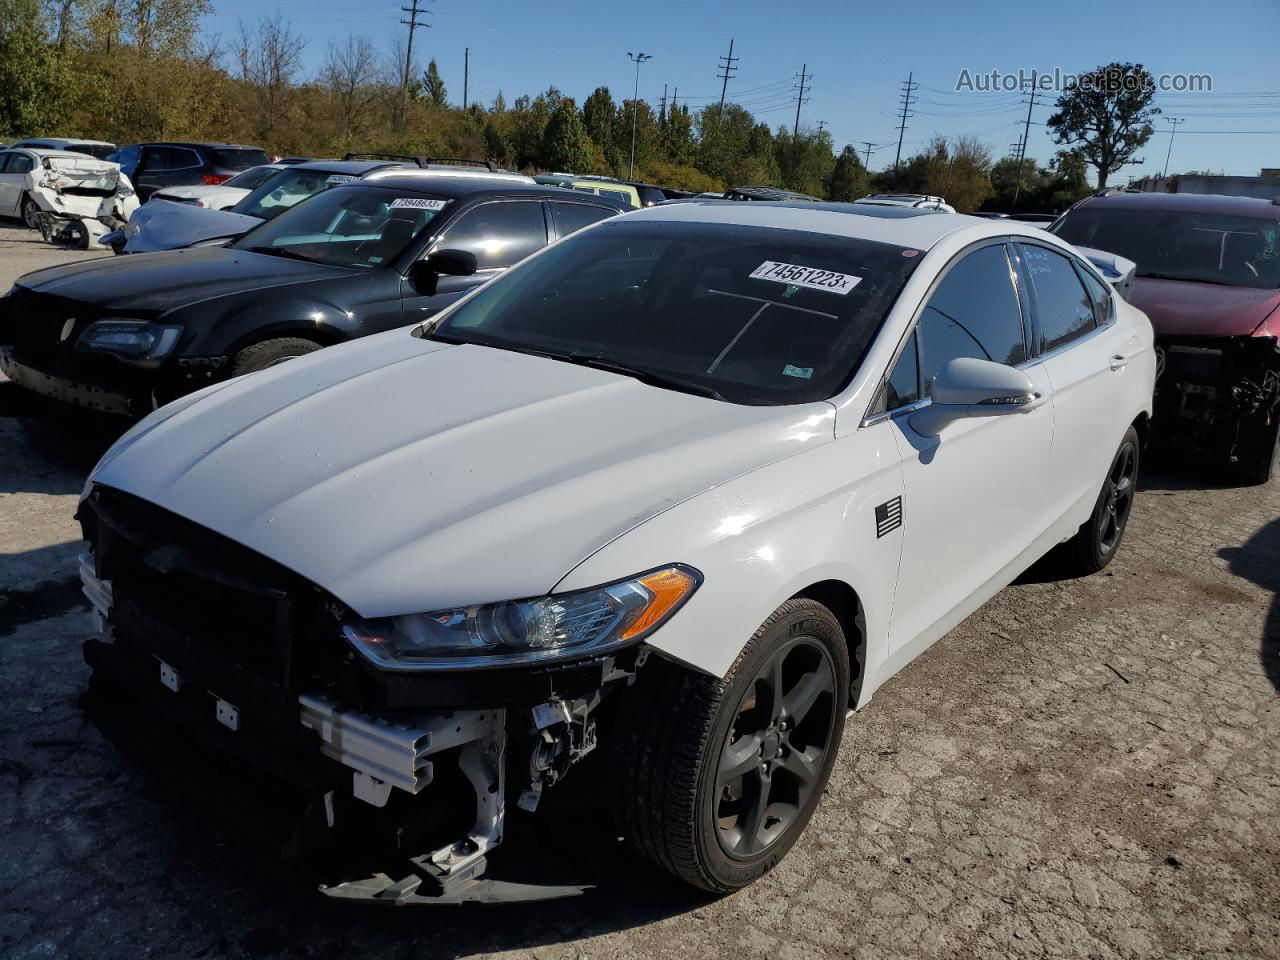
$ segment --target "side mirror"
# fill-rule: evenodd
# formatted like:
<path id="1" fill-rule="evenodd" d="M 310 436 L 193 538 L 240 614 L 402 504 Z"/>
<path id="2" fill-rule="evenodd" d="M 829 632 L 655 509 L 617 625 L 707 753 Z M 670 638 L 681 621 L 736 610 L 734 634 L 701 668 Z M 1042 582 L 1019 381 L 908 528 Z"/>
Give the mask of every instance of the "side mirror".
<path id="1" fill-rule="evenodd" d="M 457 249 L 442 249 L 432 253 L 423 261 L 431 271 L 439 275 L 458 276 L 472 276 L 479 270 L 475 253 Z"/>
<path id="2" fill-rule="evenodd" d="M 1027 412 L 1041 405 L 1045 400 L 1035 389 L 1033 382 L 1025 373 L 1007 365 L 970 358 L 957 358 L 948 362 L 934 379 L 930 391 L 931 403 L 910 416 L 909 421 L 915 431 L 926 436 L 935 436 L 953 422 L 965 418 L 1007 415 Z"/>

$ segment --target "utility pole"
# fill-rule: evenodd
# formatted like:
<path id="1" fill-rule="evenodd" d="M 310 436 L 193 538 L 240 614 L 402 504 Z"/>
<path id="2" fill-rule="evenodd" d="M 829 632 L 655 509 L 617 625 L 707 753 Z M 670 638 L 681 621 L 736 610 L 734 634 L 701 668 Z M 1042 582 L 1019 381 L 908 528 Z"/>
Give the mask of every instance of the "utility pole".
<path id="1" fill-rule="evenodd" d="M 468 105 L 469 81 L 469 47 L 464 48 L 464 78 L 463 109 L 466 112 Z"/>
<path id="2" fill-rule="evenodd" d="M 1185 118 L 1178 118 L 1165 116 L 1165 119 L 1172 124 L 1170 137 L 1162 179 L 1167 179 L 1172 147 L 1174 138 L 1178 125 L 1185 122 Z"/>
<path id="3" fill-rule="evenodd" d="M 678 87 L 674 87 L 673 91 L 670 108 L 673 112 L 677 109 L 678 92 Z"/>
<path id="4" fill-rule="evenodd" d="M 1019 152 L 1015 184 L 1015 191 L 1010 209 L 1011 213 L 1016 207 L 1020 193 L 1021 181 L 1023 166 L 1029 142 L 1029 131 L 1036 92 L 1036 75 L 1034 69 L 1031 78 L 1031 86 L 1027 113 L 1022 140 L 1022 145 Z"/>
<path id="5" fill-rule="evenodd" d="M 806 82 L 812 80 L 812 75 L 806 77 L 807 64 L 804 64 L 799 78 L 798 93 L 796 99 L 797 102 L 794 131 L 794 138 L 797 148 L 799 143 L 799 131 L 800 113 L 802 105 L 806 102 L 805 94 L 806 86 Z"/>
<path id="6" fill-rule="evenodd" d="M 718 70 L 723 72 L 718 72 L 716 76 L 722 78 L 722 92 L 719 105 L 718 119 L 722 119 L 728 80 L 732 78 L 736 72 L 735 64 L 740 58 L 733 56 L 734 41 L 731 37 L 728 55 L 719 58 Z"/>
<path id="7" fill-rule="evenodd" d="M 817 125 L 819 134 L 822 133 L 827 123 L 825 120 L 818 120 Z"/>
<path id="8" fill-rule="evenodd" d="M 885 144 L 877 144 L 873 142 L 865 141 L 857 141 L 865 146 L 865 157 L 864 168 L 869 171 L 870 157 L 872 152 L 881 148 Z"/>
<path id="9" fill-rule="evenodd" d="M 403 19 L 399 22 L 409 27 L 402 79 L 402 105 L 401 126 L 402 130 L 407 124 L 410 74 L 412 69 L 412 54 L 415 30 L 420 27 L 426 29 L 429 25 L 418 18 L 427 16 L 427 10 L 420 8 L 420 3 L 424 0 L 410 0 L 412 6 L 401 6 L 402 11 L 409 14 L 409 19 Z"/>
<path id="10" fill-rule="evenodd" d="M 911 102 L 919 85 L 913 82 L 913 71 L 910 71 L 908 80 L 903 83 L 900 98 L 902 105 L 900 109 L 900 132 L 894 166 L 894 180 L 896 186 L 900 165 L 901 152 L 907 119 L 913 115 L 910 109 Z"/>
<path id="11" fill-rule="evenodd" d="M 668 84 L 664 82 L 664 89 L 661 102 L 660 115 L 660 120 L 665 120 L 666 116 L 666 108 Z"/>
<path id="12" fill-rule="evenodd" d="M 636 135 L 638 112 L 638 84 L 640 65 L 653 56 L 642 52 L 634 54 L 628 51 L 627 55 L 635 64 L 635 87 L 633 95 L 633 117 L 629 172 L 628 179 L 634 179 L 634 171 Z"/>

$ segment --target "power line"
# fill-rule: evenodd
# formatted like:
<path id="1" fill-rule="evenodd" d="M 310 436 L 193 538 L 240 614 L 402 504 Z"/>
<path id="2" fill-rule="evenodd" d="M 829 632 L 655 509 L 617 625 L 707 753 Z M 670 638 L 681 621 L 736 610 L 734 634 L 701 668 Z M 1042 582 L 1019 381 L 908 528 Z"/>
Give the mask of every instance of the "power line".
<path id="1" fill-rule="evenodd" d="M 910 109 L 912 98 L 921 85 L 913 82 L 913 71 L 911 71 L 907 80 L 902 85 L 900 116 L 900 128 L 898 144 L 894 167 L 894 179 L 896 184 L 900 167 L 900 161 L 902 145 L 905 132 L 907 119 L 913 115 Z"/>
<path id="2" fill-rule="evenodd" d="M 728 55 L 719 58 L 718 71 L 717 76 L 723 79 L 719 105 L 719 118 L 722 118 L 728 81 L 735 75 L 737 68 L 735 64 L 741 58 L 733 57 L 734 39 L 731 38 Z"/>

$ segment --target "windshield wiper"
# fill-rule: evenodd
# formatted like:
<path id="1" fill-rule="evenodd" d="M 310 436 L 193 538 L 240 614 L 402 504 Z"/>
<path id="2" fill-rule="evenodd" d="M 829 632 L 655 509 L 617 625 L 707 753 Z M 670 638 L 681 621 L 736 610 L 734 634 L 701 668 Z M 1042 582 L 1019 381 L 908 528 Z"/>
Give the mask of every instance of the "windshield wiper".
<path id="1" fill-rule="evenodd" d="M 264 246 L 252 246 L 247 249 L 251 252 L 297 260 L 310 263 L 318 263 L 319 261 L 284 248 L 280 248 Z"/>
<path id="2" fill-rule="evenodd" d="M 716 389 L 704 383 L 679 377 L 668 373 L 633 366 L 590 354 L 572 352 L 567 354 L 547 354 L 550 358 L 632 377 L 641 382 L 654 386 L 677 390 L 722 401 L 726 400 Z"/>

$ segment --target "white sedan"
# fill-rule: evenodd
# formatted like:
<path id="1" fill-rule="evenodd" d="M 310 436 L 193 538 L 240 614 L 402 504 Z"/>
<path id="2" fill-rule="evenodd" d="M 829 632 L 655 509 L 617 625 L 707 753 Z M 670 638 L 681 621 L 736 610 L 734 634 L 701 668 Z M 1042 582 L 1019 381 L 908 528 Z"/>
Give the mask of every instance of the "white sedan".
<path id="1" fill-rule="evenodd" d="M 183 203 L 207 209 L 228 210 L 255 189 L 288 167 L 282 164 L 263 164 L 248 169 L 219 184 L 213 185 L 204 184 L 187 186 L 175 186 L 163 188 L 154 192 L 149 199 Z"/>
<path id="2" fill-rule="evenodd" d="M 428 324 L 375 336 L 205 389 L 156 411 L 120 439 L 91 474 L 79 514 L 91 548 L 81 572 L 107 637 L 85 648 L 101 682 L 216 730 L 245 756 L 303 755 L 347 776 L 324 803 L 347 803 L 337 823 L 370 805 L 465 826 L 365 879 L 326 887 L 329 896 L 394 901 L 496 897 L 507 800 L 534 811 L 546 791 L 606 772 L 619 830 L 638 852 L 695 887 L 722 893 L 744 886 L 774 867 L 798 838 L 823 793 L 851 707 L 863 707 L 879 686 L 1052 548 L 1078 572 L 1098 571 L 1116 556 L 1130 516 L 1155 374 L 1151 327 L 1074 248 L 1035 228 L 891 208 L 689 202 L 635 212 L 580 231 L 477 290 Z M 427 286 L 476 266 L 448 235 L 409 275 Z M 600 745 L 609 762 L 571 769 Z"/>

